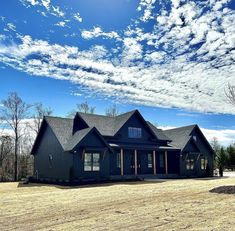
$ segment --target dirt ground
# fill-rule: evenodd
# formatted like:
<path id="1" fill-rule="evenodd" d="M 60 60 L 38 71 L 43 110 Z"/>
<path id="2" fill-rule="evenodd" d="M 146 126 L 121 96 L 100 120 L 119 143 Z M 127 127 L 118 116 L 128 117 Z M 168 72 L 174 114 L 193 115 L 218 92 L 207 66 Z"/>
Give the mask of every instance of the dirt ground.
<path id="1" fill-rule="evenodd" d="M 148 182 L 140 182 L 120 183 L 97 185 L 74 187 L 66 187 L 50 185 L 35 184 L 23 185 L 16 183 L 0 183 L 0 230 L 21 230 L 25 231 L 30 230 L 138 230 L 194 230 L 205 230 L 222 231 L 235 230 L 235 195 L 211 193 L 208 191 L 215 187 L 226 185 L 235 185 L 235 178 L 215 178 L 211 179 L 197 179 L 175 180 Z"/>

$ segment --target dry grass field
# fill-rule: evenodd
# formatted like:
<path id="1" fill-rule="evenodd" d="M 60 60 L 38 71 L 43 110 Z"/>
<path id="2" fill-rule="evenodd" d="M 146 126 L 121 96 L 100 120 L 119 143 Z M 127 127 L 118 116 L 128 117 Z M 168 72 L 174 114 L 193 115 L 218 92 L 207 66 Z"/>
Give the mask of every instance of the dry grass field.
<path id="1" fill-rule="evenodd" d="M 37 184 L 21 185 L 17 183 L 0 183 L 0 230 L 81 230 L 161 230 L 165 231 L 170 230 L 220 230 L 222 231 L 235 230 L 235 195 L 230 195 L 211 193 L 207 192 L 212 188 L 223 185 L 235 185 L 235 178 L 225 178 L 221 179 L 203 179 L 173 180 L 158 182 L 138 182 L 107 184 L 75 187 L 67 187 Z"/>

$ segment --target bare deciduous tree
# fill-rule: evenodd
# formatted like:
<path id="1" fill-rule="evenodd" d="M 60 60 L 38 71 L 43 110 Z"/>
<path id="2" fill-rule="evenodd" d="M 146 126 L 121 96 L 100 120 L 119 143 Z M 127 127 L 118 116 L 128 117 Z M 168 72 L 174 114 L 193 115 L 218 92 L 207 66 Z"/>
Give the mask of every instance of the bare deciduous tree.
<path id="1" fill-rule="evenodd" d="M 120 114 L 119 111 L 119 110 L 116 105 L 115 103 L 114 105 L 113 105 L 106 109 L 106 113 L 105 113 L 107 116 L 114 117 Z"/>
<path id="2" fill-rule="evenodd" d="M 225 94 L 227 98 L 229 103 L 235 106 L 235 86 L 233 85 L 228 84 L 227 88 L 225 90 Z"/>
<path id="3" fill-rule="evenodd" d="M 90 105 L 89 105 L 87 101 L 84 102 L 76 105 L 76 109 L 68 113 L 69 118 L 70 117 L 74 117 L 77 111 L 80 112 L 94 114 L 95 111 L 95 107 L 94 107 Z"/>
<path id="4" fill-rule="evenodd" d="M 5 121 L 11 128 L 13 130 L 14 136 L 14 180 L 17 181 L 18 177 L 17 173 L 18 163 L 18 144 L 20 136 L 20 123 L 21 123 L 23 119 L 27 118 L 27 114 L 30 107 L 30 105 L 29 105 L 22 101 L 22 100 L 18 95 L 16 92 L 13 92 L 9 93 L 8 98 L 4 100 L 2 100 L 3 108 L 0 112 L 0 116 L 1 120 Z"/>
<path id="5" fill-rule="evenodd" d="M 36 133 L 36 135 L 38 134 L 41 124 L 43 117 L 46 116 L 51 115 L 53 111 L 52 110 L 50 107 L 44 107 L 42 103 L 36 103 L 35 106 L 35 113 L 32 117 L 33 121 L 29 123 L 30 128 Z"/>

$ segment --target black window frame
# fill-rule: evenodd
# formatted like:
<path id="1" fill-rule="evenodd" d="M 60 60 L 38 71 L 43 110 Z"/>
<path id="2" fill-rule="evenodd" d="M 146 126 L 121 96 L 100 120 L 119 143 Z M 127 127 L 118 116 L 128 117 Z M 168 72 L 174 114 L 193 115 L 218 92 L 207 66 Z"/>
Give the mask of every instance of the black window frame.
<path id="1" fill-rule="evenodd" d="M 142 138 L 142 128 L 134 127 L 128 127 L 128 138 L 136 138 L 137 139 Z"/>
<path id="2" fill-rule="evenodd" d="M 84 171 L 87 172 L 99 172 L 100 170 L 100 160 L 101 156 L 99 152 L 88 152 L 84 153 L 84 159 L 83 164 L 84 162 Z M 94 161 L 95 158 L 94 157 L 95 155 L 99 155 L 98 160 L 99 161 Z M 90 160 L 86 161 L 88 156 L 90 156 Z M 90 163 L 90 165 L 87 164 Z"/>
<path id="3" fill-rule="evenodd" d="M 117 168 L 121 168 L 121 153 L 117 153 L 116 160 L 116 166 Z"/>
<path id="4" fill-rule="evenodd" d="M 159 166 L 160 168 L 164 168 L 165 167 L 164 154 L 162 153 L 160 153 L 159 158 Z"/>
<path id="5" fill-rule="evenodd" d="M 208 164 L 208 160 L 206 156 L 203 156 L 202 158 L 201 156 L 200 165 L 201 170 L 206 170 L 207 164 Z M 203 163 L 202 165 L 202 161 L 203 159 Z"/>
<path id="6" fill-rule="evenodd" d="M 187 157 L 186 160 L 186 170 L 194 170 L 195 166 L 195 159 L 192 157 Z"/>
<path id="7" fill-rule="evenodd" d="M 148 168 L 153 168 L 153 153 L 148 153 L 147 157 L 148 161 Z"/>

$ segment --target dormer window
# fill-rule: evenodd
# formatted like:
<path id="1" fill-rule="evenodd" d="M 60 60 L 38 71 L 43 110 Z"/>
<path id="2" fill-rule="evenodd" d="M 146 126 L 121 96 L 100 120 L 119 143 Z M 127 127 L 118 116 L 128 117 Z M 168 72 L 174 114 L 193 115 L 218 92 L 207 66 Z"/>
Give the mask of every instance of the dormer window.
<path id="1" fill-rule="evenodd" d="M 128 138 L 141 138 L 142 136 L 142 129 L 140 128 L 132 127 L 128 127 Z"/>

